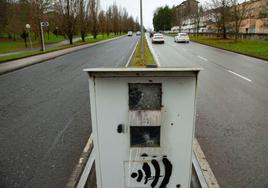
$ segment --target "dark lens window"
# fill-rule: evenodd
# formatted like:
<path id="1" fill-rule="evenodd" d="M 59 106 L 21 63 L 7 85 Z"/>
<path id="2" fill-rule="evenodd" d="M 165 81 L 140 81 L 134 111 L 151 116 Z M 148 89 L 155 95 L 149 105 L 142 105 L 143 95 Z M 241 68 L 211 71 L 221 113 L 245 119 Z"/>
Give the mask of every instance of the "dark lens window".
<path id="1" fill-rule="evenodd" d="M 134 126 L 130 127 L 130 143 L 131 147 L 160 147 L 160 126 Z"/>
<path id="2" fill-rule="evenodd" d="M 162 85 L 159 83 L 148 84 L 144 83 L 132 84 L 133 83 L 129 84 L 129 109 L 132 110 L 161 110 L 162 96 Z"/>

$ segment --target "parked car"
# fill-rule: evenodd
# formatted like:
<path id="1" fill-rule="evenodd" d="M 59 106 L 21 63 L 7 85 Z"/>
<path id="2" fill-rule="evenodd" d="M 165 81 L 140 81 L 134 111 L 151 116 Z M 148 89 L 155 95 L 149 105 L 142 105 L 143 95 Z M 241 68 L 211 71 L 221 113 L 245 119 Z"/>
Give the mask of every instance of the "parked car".
<path id="1" fill-rule="evenodd" d="M 128 31 L 128 35 L 127 33 L 128 36 L 133 36 L 133 32 L 132 31 Z"/>
<path id="2" fill-rule="evenodd" d="M 189 43 L 190 39 L 189 41 L 189 37 L 187 33 L 178 33 L 176 37 L 175 35 L 174 42 L 182 42 Z"/>
<path id="3" fill-rule="evenodd" d="M 140 36 L 141 34 L 141 32 L 139 30 L 137 33 L 136 31 L 136 36 Z"/>
<path id="4" fill-rule="evenodd" d="M 164 42 L 164 38 L 163 34 L 159 33 L 157 33 L 153 35 L 152 39 L 152 43 L 164 43 L 165 41 Z"/>

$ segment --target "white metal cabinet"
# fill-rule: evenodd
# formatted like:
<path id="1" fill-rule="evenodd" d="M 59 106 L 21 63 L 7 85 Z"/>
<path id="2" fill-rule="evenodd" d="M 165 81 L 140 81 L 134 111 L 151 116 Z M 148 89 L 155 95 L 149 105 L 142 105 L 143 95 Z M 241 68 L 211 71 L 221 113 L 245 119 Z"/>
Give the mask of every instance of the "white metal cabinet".
<path id="1" fill-rule="evenodd" d="M 157 69 L 91 69 L 85 70 L 89 73 L 90 79 L 90 90 L 91 112 L 96 160 L 97 182 L 99 188 L 124 188 L 161 187 L 174 188 L 179 187 L 186 188 L 190 187 L 192 148 L 192 141 L 194 132 L 195 108 L 195 102 L 197 75 L 200 69 L 176 69 L 161 68 Z"/>

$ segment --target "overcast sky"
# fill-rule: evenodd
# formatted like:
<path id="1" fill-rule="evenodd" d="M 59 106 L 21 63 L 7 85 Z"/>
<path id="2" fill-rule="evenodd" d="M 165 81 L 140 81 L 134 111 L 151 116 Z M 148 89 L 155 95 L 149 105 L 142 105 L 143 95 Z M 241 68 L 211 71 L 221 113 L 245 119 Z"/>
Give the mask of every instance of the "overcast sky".
<path id="1" fill-rule="evenodd" d="M 143 0 L 143 7 L 144 25 L 147 29 L 148 27 L 152 28 L 152 24 L 153 14 L 156 9 L 158 7 L 167 5 L 171 7 L 174 5 L 176 5 L 180 4 L 183 0 Z M 100 0 L 100 2 L 102 9 L 106 10 L 107 7 L 115 2 L 119 5 L 119 6 L 124 7 L 127 9 L 128 13 L 134 17 L 134 19 L 140 15 L 139 10 L 139 4 L 140 0 Z M 201 3 L 205 2 L 205 0 L 199 0 L 200 4 Z"/>

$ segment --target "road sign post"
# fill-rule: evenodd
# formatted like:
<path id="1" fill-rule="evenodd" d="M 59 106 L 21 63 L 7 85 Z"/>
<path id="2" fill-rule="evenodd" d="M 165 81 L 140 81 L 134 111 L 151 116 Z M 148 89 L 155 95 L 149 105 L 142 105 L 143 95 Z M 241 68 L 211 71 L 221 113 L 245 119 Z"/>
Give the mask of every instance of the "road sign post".
<path id="1" fill-rule="evenodd" d="M 47 22 L 40 22 L 41 36 L 41 47 L 42 51 L 45 51 L 45 45 L 44 38 L 43 27 L 48 27 L 49 25 L 49 23 Z"/>
<path id="2" fill-rule="evenodd" d="M 136 187 L 143 188 L 175 188 L 177 187 L 190 188 L 191 175 L 192 169 L 192 145 L 194 132 L 195 116 L 195 103 L 197 83 L 197 76 L 200 69 L 196 68 L 136 68 L 126 69 L 102 68 L 100 69 L 86 69 L 89 75 L 91 115 L 94 143 L 94 150 L 97 180 L 97 186 L 101 188 L 132 188 Z"/>

